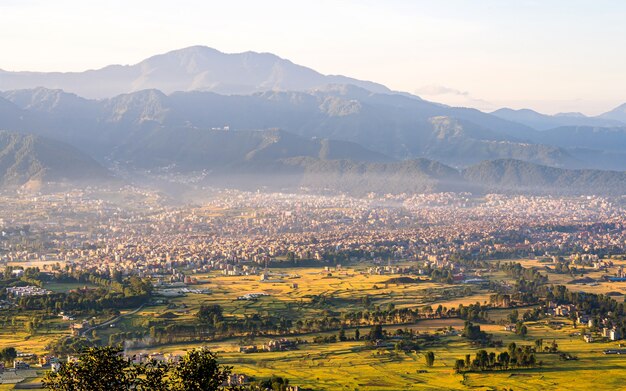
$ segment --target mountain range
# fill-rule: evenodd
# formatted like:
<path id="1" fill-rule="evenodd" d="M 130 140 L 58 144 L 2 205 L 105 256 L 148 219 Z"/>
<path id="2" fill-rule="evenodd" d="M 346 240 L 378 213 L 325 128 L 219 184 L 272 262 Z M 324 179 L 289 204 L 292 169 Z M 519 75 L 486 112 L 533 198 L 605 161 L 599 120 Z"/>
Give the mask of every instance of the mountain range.
<path id="1" fill-rule="evenodd" d="M 450 107 L 391 90 L 379 84 L 338 76 L 326 76 L 270 54 L 253 53 L 225 54 L 206 47 L 193 47 L 155 56 L 131 66 L 112 65 L 98 70 L 75 73 L 0 72 L 0 128 L 58 142 L 91 157 L 104 166 L 122 168 L 125 172 L 154 171 L 166 167 L 179 173 L 204 172 L 210 180 L 228 184 L 241 183 L 241 177 L 249 184 L 341 189 L 362 192 L 391 190 L 416 192 L 469 189 L 479 191 L 489 189 L 527 191 L 531 189 L 589 193 L 606 187 L 609 194 L 620 188 L 626 160 L 626 125 L 622 122 L 624 107 L 595 118 L 573 113 L 549 116 L 527 110 L 502 109 L 490 114 L 467 108 Z"/>
<path id="2" fill-rule="evenodd" d="M 43 86 L 54 89 L 59 89 L 89 98 L 104 98 L 147 89 L 157 89 L 167 94 L 179 91 L 210 91 L 222 94 L 247 94 L 272 90 L 303 91 L 330 84 L 349 84 L 362 87 L 373 92 L 386 93 L 391 92 L 388 88 L 379 84 L 338 75 L 323 75 L 309 68 L 292 63 L 273 54 L 251 52 L 227 54 L 206 46 L 194 46 L 154 56 L 133 65 L 111 65 L 100 69 L 81 72 L 12 72 L 0 70 L 0 90 L 29 89 Z"/>
<path id="3" fill-rule="evenodd" d="M 99 183 L 113 181 L 112 174 L 87 155 L 64 143 L 31 135 L 26 135 L 0 131 L 0 188 L 10 188 L 26 186 L 38 187 L 45 182 Z"/>

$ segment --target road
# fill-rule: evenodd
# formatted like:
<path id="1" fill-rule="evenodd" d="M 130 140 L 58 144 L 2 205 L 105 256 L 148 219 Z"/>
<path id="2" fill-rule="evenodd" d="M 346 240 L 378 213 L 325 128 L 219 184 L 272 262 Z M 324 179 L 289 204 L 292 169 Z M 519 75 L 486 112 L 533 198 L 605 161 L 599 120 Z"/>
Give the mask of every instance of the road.
<path id="1" fill-rule="evenodd" d="M 146 304 L 142 304 L 141 306 L 134 310 L 130 312 L 123 314 L 117 316 L 111 319 L 97 325 L 91 327 L 87 329 L 81 333 L 81 336 L 85 336 L 86 334 L 91 332 L 92 330 L 108 326 L 117 322 L 123 318 L 127 316 L 136 314 L 144 308 Z"/>

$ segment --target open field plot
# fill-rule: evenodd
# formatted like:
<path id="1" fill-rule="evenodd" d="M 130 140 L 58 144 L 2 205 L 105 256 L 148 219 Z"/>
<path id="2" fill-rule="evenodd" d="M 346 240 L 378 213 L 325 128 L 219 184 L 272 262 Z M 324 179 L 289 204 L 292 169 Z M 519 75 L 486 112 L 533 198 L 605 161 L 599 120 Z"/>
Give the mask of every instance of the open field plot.
<path id="1" fill-rule="evenodd" d="M 626 381 L 626 359 L 618 355 L 611 356 L 602 354 L 602 350 L 615 347 L 615 343 L 587 344 L 578 337 L 569 337 L 575 330 L 570 325 L 560 330 L 553 330 L 542 323 L 534 324 L 529 325 L 530 333 L 525 339 L 503 331 L 498 325 L 481 327 L 503 341 L 506 347 L 495 349 L 487 348 L 488 351 L 504 351 L 509 342 L 532 345 L 535 339 L 541 337 L 547 342 L 555 340 L 562 351 L 577 356 L 577 360 L 563 361 L 555 354 L 539 354 L 537 359 L 543 361 L 543 368 L 514 370 L 505 372 L 471 373 L 463 375 L 455 374 L 452 368 L 455 358 L 463 358 L 465 354 L 474 355 L 478 349 L 472 347 L 460 337 L 449 337 L 441 344 L 423 349 L 433 351 L 436 356 L 435 367 L 429 368 L 425 367 L 423 353 L 398 353 L 391 351 L 362 349 L 362 343 L 353 342 L 342 344 L 325 345 L 317 350 L 314 345 L 298 352 L 279 353 L 266 359 L 263 354 L 261 368 L 253 364 L 239 363 L 233 358 L 241 355 L 224 355 L 224 359 L 232 361 L 236 368 L 241 368 L 243 372 L 265 376 L 281 372 L 305 385 L 316 386 L 326 390 L 341 389 L 388 390 L 397 389 L 472 389 L 499 390 L 511 388 L 515 390 L 561 390 L 620 389 Z M 427 373 L 418 373 L 425 369 Z"/>
<path id="2" fill-rule="evenodd" d="M 542 368 L 513 370 L 502 372 L 491 372 L 458 374 L 453 371 L 454 360 L 469 354 L 473 356 L 479 349 L 470 345 L 465 338 L 458 336 L 444 337 L 414 352 L 402 352 L 391 349 L 370 347 L 364 341 L 349 341 L 330 344 L 306 344 L 293 351 L 244 354 L 237 351 L 239 344 L 236 339 L 207 344 L 213 350 L 219 353 L 221 362 L 234 366 L 234 372 L 261 377 L 276 375 L 288 377 L 292 383 L 318 390 L 509 390 L 563 390 L 620 389 L 626 380 L 626 359 L 617 355 L 605 355 L 601 352 L 607 348 L 616 347 L 616 343 L 586 343 L 572 333 L 579 332 L 566 319 L 556 319 L 565 325 L 558 330 L 547 325 L 550 320 L 528 323 L 530 333 L 524 338 L 503 330 L 499 325 L 481 325 L 482 329 L 494 334 L 494 338 L 502 340 L 505 345 L 501 348 L 485 348 L 489 351 L 503 352 L 511 341 L 519 345 L 532 345 L 537 338 L 543 338 L 545 343 L 556 341 L 560 351 L 576 356 L 576 360 L 562 361 L 557 354 L 538 354 L 537 359 L 543 362 Z M 424 320 L 408 327 L 424 332 L 435 333 L 438 328 L 450 326 L 457 328 L 463 324 L 457 319 L 439 320 Z M 199 345 L 194 343 L 162 346 L 161 352 L 180 353 Z M 436 354 L 435 364 L 431 369 L 425 365 L 424 352 L 430 350 Z M 309 340 L 325 333 L 300 336 Z M 347 329 L 347 336 L 353 336 L 353 329 Z M 261 343 L 266 339 L 257 339 L 254 343 Z M 368 329 L 362 328 L 362 334 Z"/>
<path id="3" fill-rule="evenodd" d="M 273 269 L 267 281 L 261 281 L 258 276 L 226 276 L 219 274 L 212 274 L 198 277 L 201 283 L 197 288 L 208 289 L 213 293 L 209 295 L 199 294 L 189 294 L 185 297 L 172 299 L 171 303 L 184 304 L 191 311 L 196 310 L 202 303 L 221 304 L 226 314 L 243 315 L 251 315 L 255 313 L 290 316 L 298 316 L 304 313 L 313 314 L 327 308 L 310 306 L 312 299 L 323 296 L 326 307 L 338 311 L 364 310 L 362 300 L 367 296 L 373 304 L 383 307 L 391 303 L 397 308 L 410 307 L 436 306 L 440 304 L 448 307 L 487 301 L 489 296 L 488 292 L 477 287 L 462 284 L 448 285 L 426 281 L 418 283 L 404 284 L 386 283 L 389 279 L 398 275 L 371 275 L 352 269 L 331 272 L 318 268 L 291 268 L 289 269 Z M 237 298 L 250 293 L 264 293 L 268 295 L 255 300 L 237 300 Z"/>
<path id="4" fill-rule="evenodd" d="M 54 330 L 46 331 L 42 330 L 33 336 L 25 332 L 23 327 L 21 326 L 14 328 L 11 326 L 0 328 L 0 348 L 7 346 L 15 347 L 19 352 L 37 354 L 43 354 L 47 352 L 46 347 L 53 342 L 68 335 L 69 333 L 68 329 L 60 330 Z"/>
<path id="5" fill-rule="evenodd" d="M 44 288 L 49 290 L 55 293 L 68 292 L 75 289 L 81 289 L 86 287 L 91 288 L 97 287 L 95 285 L 88 283 L 59 283 L 55 282 L 55 283 L 44 284 Z"/>
<path id="6" fill-rule="evenodd" d="M 294 384 L 321 390 L 430 390 L 501 390 L 511 388 L 515 390 L 557 390 L 618 389 L 626 380 L 626 359 L 618 355 L 610 356 L 602 354 L 603 350 L 616 347 L 616 343 L 585 343 L 568 319 L 548 319 L 537 322 L 527 322 L 529 334 L 525 338 L 506 331 L 499 324 L 481 324 L 481 329 L 494 335 L 494 340 L 502 340 L 503 348 L 486 348 L 499 354 L 511 342 L 531 346 L 540 337 L 547 343 L 554 340 L 561 351 L 576 356 L 576 360 L 562 361 L 557 354 L 539 353 L 536 359 L 542 361 L 542 368 L 495 372 L 456 374 L 453 369 L 454 360 L 469 354 L 473 356 L 479 349 L 460 336 L 441 337 L 437 342 L 425 344 L 418 352 L 397 352 L 392 348 L 371 348 L 362 341 L 350 341 L 327 344 L 307 343 L 293 351 L 245 354 L 237 352 L 241 343 L 238 338 L 210 343 L 211 350 L 218 351 L 223 362 L 234 367 L 234 371 L 264 378 L 273 374 L 287 377 Z M 256 276 L 232 277 L 214 274 L 199 277 L 203 287 L 212 290 L 212 295 L 191 294 L 171 300 L 178 308 L 173 310 L 162 307 L 148 307 L 135 316 L 153 317 L 171 310 L 184 319 L 192 315 L 203 302 L 223 305 L 226 314 L 299 314 L 311 316 L 324 309 L 308 306 L 313 296 L 326 295 L 330 306 L 338 312 L 363 309 L 361 299 L 367 294 L 375 305 L 393 304 L 397 306 L 418 307 L 440 303 L 448 306 L 488 301 L 489 294 L 479 288 L 460 284 L 449 285 L 426 282 L 415 284 L 385 284 L 391 276 L 367 275 L 351 269 L 339 272 L 316 269 L 280 269 L 283 276 L 264 283 Z M 390 331 L 400 328 L 410 328 L 422 333 L 440 334 L 440 330 L 450 327 L 461 330 L 464 322 L 459 319 L 420 320 L 416 324 L 384 327 Z M 203 343 L 160 345 L 157 350 L 167 353 L 180 353 Z M 506 319 L 511 309 L 489 310 L 489 318 L 495 322 Z M 261 291 L 270 294 L 255 301 L 236 300 L 240 295 Z M 433 368 L 426 367 L 423 353 L 429 350 L 435 352 L 436 360 Z M 310 341 L 317 336 L 333 333 L 300 334 L 296 337 Z M 443 297 L 447 289 L 449 294 L 459 289 L 459 298 Z M 261 344 L 269 338 L 256 338 L 252 343 Z M 345 330 L 350 339 L 354 334 L 354 328 Z M 368 332 L 368 327 L 361 327 L 361 336 Z M 560 326 L 549 325 L 555 320 Z M 507 277 L 490 275 L 496 279 Z M 527 308 L 519 308 L 521 314 Z"/>

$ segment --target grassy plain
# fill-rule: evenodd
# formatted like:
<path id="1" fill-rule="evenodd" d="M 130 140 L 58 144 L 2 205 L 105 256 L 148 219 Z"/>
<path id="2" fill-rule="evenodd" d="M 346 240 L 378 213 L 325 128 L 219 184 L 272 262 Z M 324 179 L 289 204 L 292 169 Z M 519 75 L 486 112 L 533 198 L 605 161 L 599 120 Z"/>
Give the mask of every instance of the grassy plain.
<path id="1" fill-rule="evenodd" d="M 626 389 L 626 357 L 618 355 L 603 355 L 602 350 L 618 347 L 616 342 L 585 343 L 569 320 L 558 319 L 562 326 L 550 324 L 551 319 L 527 323 L 529 333 L 525 338 L 506 331 L 498 324 L 482 324 L 480 328 L 494 335 L 494 339 L 503 341 L 505 347 L 486 350 L 499 352 L 504 350 L 509 342 L 532 345 L 537 338 L 543 338 L 546 343 L 555 340 L 561 351 L 576 356 L 577 360 L 563 361 L 555 354 L 538 354 L 536 358 L 544 363 L 541 368 L 499 372 L 456 374 L 452 368 L 456 359 L 475 354 L 478 349 L 461 336 L 444 336 L 442 331 L 448 328 L 462 329 L 464 321 L 457 319 L 430 319 L 407 325 L 385 327 L 389 330 L 408 327 L 423 334 L 440 335 L 438 339 L 431 341 L 425 339 L 418 351 L 406 352 L 368 346 L 362 341 L 349 341 L 326 344 L 311 343 L 314 337 L 335 332 L 303 334 L 296 337 L 310 341 L 293 351 L 249 354 L 239 353 L 240 339 L 234 338 L 206 344 L 219 354 L 222 362 L 233 366 L 235 372 L 261 377 L 276 375 L 285 376 L 294 384 L 317 390 L 584 390 Z M 373 304 L 383 307 L 392 302 L 396 307 L 454 306 L 488 301 L 489 292 L 477 286 L 459 284 L 447 285 L 428 281 L 409 284 L 392 284 L 387 281 L 394 275 L 370 275 L 363 269 L 326 270 L 319 268 L 291 268 L 287 269 L 273 269 L 268 281 L 261 281 L 258 276 L 227 276 L 216 273 L 197 275 L 199 284 L 190 288 L 209 289 L 211 294 L 190 293 L 170 300 L 171 305 L 148 306 L 122 320 L 112 328 L 97 331 L 105 342 L 109 333 L 136 330 L 148 321 L 169 312 L 175 313 L 180 321 L 190 320 L 202 304 L 220 304 L 227 315 L 241 316 L 254 314 L 279 315 L 295 320 L 315 317 L 329 310 L 338 313 L 364 309 L 363 298 L 367 296 Z M 68 333 L 60 328 L 52 327 L 49 333 L 40 332 L 30 337 L 22 330 L 7 328 L 0 330 L 0 346 L 15 346 L 22 352 L 43 353 L 48 342 Z M 626 283 L 607 283 L 599 280 L 603 272 L 589 270 L 584 274 L 599 281 L 594 285 L 571 284 L 571 275 L 548 273 L 551 282 L 567 284 L 570 289 L 598 292 L 626 292 Z M 148 350 L 166 353 L 182 353 L 202 343 L 183 343 L 153 347 Z M 507 317 L 511 310 L 495 309 L 489 312 L 490 320 L 497 322 Z M 260 292 L 269 294 L 255 301 L 237 300 L 240 295 Z M 426 367 L 424 357 L 425 351 L 434 351 L 436 359 L 433 368 Z M 320 296 L 327 298 L 325 306 L 311 305 L 313 299 Z M 502 273 L 492 273 L 483 277 L 498 280 L 508 280 Z M 57 291 L 68 290 L 76 287 L 61 284 L 47 288 Z M 524 260 L 525 267 L 544 267 L 536 260 Z M 257 337 L 252 343 L 260 345 L 268 339 Z M 354 336 L 354 328 L 345 331 L 349 339 Z M 368 332 L 368 327 L 361 327 L 361 336 Z M 0 390 L 12 389 L 4 384 Z"/>

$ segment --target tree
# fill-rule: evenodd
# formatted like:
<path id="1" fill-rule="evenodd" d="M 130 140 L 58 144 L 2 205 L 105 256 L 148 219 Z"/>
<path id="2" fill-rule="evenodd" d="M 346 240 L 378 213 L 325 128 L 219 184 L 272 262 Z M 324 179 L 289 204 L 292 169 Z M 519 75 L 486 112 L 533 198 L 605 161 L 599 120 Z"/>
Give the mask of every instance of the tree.
<path id="1" fill-rule="evenodd" d="M 17 352 L 15 348 L 13 347 L 5 347 L 7 348 L 3 348 L 0 352 L 0 360 L 6 362 L 10 362 L 14 360 L 17 356 Z"/>
<path id="2" fill-rule="evenodd" d="M 516 327 L 516 333 L 523 337 L 527 335 L 528 331 L 527 326 L 520 322 L 519 321 Z"/>
<path id="3" fill-rule="evenodd" d="M 264 380 L 259 383 L 260 387 L 264 390 L 282 391 L 287 389 L 289 385 L 289 380 L 278 376 L 272 375 L 272 377 L 268 379 Z"/>
<path id="4" fill-rule="evenodd" d="M 505 369 L 507 369 L 510 361 L 510 357 L 509 353 L 505 351 L 505 352 L 500 353 L 497 358 L 498 363 L 502 365 Z"/>
<path id="5" fill-rule="evenodd" d="M 435 357 L 434 353 L 431 351 L 429 351 L 425 353 L 425 358 L 426 364 L 428 367 L 432 367 L 434 365 Z"/>
<path id="6" fill-rule="evenodd" d="M 538 339 L 536 340 L 535 341 L 535 348 L 537 352 L 541 352 L 543 349 L 543 339 Z"/>
<path id="7" fill-rule="evenodd" d="M 217 356 L 211 352 L 208 348 L 201 348 L 189 351 L 173 369 L 171 377 L 172 385 L 172 390 L 181 391 L 209 391 L 220 390 L 222 384 L 228 377 L 231 372 L 231 367 L 220 366 L 217 361 Z"/>
<path id="8" fill-rule="evenodd" d="M 143 377 L 139 379 L 136 390 L 145 391 L 166 391 L 170 390 L 168 379 L 166 378 L 167 374 L 170 369 L 170 365 L 165 363 L 153 360 L 145 364 L 138 366 L 139 372 Z"/>
<path id="9" fill-rule="evenodd" d="M 355 339 L 357 342 L 360 338 L 360 332 L 358 328 L 355 331 Z"/>
<path id="10" fill-rule="evenodd" d="M 516 344 L 513 342 L 511 342 L 508 346 L 507 350 L 508 350 L 510 356 L 513 356 L 517 348 Z"/>
<path id="11" fill-rule="evenodd" d="M 44 376 L 43 383 L 45 389 L 57 391 L 170 391 L 214 391 L 232 389 L 221 386 L 229 376 L 231 368 L 219 365 L 214 354 L 205 348 L 193 350 L 183 357 L 179 363 L 174 366 L 165 363 L 154 361 L 138 364 L 134 364 L 128 359 L 122 356 L 119 348 L 107 346 L 88 348 L 82 353 L 77 361 L 63 364 L 57 372 L 49 372 Z"/>
<path id="12" fill-rule="evenodd" d="M 380 340 L 384 338 L 383 332 L 382 325 L 378 324 L 371 328 L 370 331 L 368 339 L 372 341 Z"/>
<path id="13" fill-rule="evenodd" d="M 465 361 L 462 359 L 457 359 L 455 362 L 454 368 L 457 373 L 465 369 Z"/>
<path id="14" fill-rule="evenodd" d="M 481 369 L 485 369 L 489 363 L 488 354 L 486 350 L 479 350 L 476 355 L 476 357 L 478 360 L 479 365 Z"/>
<path id="15" fill-rule="evenodd" d="M 347 339 L 345 332 L 345 331 L 343 328 L 339 330 L 338 336 L 338 340 L 341 341 L 346 341 Z"/>
<path id="16" fill-rule="evenodd" d="M 223 320 L 223 310 L 221 306 L 216 304 L 214 305 L 202 305 L 197 315 L 198 318 L 202 323 L 213 326 L 214 325 L 222 320 Z"/>
<path id="17" fill-rule="evenodd" d="M 58 372 L 49 372 L 44 377 L 43 382 L 45 389 L 63 391 L 122 391 L 129 390 L 137 377 L 137 372 L 133 370 L 129 361 L 120 355 L 121 349 L 107 346 L 90 348 L 80 355 L 79 361 L 63 364 Z"/>

